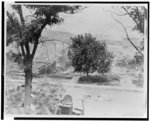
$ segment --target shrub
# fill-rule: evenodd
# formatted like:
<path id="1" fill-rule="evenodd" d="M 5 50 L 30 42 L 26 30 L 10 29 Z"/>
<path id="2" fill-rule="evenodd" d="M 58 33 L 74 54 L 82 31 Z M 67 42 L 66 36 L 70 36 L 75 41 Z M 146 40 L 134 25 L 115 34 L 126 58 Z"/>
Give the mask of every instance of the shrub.
<path id="1" fill-rule="evenodd" d="M 31 96 L 32 94 L 32 98 L 31 110 L 29 110 L 28 114 L 55 114 L 55 111 L 57 107 L 58 102 L 63 98 L 65 91 L 62 85 L 55 85 L 47 83 L 43 83 L 43 84 L 38 85 L 36 89 L 32 91 Z M 17 89 L 12 89 L 7 90 L 6 99 L 6 113 L 9 114 L 24 114 L 24 89 L 19 88 Z"/>
<path id="2" fill-rule="evenodd" d="M 37 113 L 39 114 L 44 113 L 42 114 L 47 114 L 52 113 L 50 114 L 55 114 L 56 108 L 57 108 L 57 104 L 58 104 L 61 99 L 62 101 L 62 99 L 64 95 L 65 91 L 61 85 L 53 85 L 51 84 L 47 83 L 45 84 L 40 86 L 40 89 L 39 87 L 37 91 L 39 94 L 35 97 L 36 109 L 37 110 L 39 111 Z"/>
<path id="3" fill-rule="evenodd" d="M 83 35 L 79 35 L 73 38 L 71 38 L 72 40 L 72 45 L 70 46 L 70 50 L 68 54 L 69 58 L 71 59 L 72 65 L 75 69 L 76 72 L 83 72 L 87 74 L 87 77 L 89 73 L 94 73 L 92 72 L 98 71 L 100 73 L 105 73 L 109 71 L 113 56 L 112 57 L 112 53 L 108 52 L 106 44 L 104 41 L 99 41 L 94 37 L 90 34 L 87 34 Z"/>
<path id="4" fill-rule="evenodd" d="M 79 78 L 78 83 L 87 84 L 94 84 L 92 83 L 99 85 L 108 85 L 115 86 L 119 86 L 120 81 L 120 77 L 116 75 L 112 75 L 108 74 L 106 75 L 97 75 L 93 76 L 95 75 L 91 76 L 84 76 Z"/>
<path id="5" fill-rule="evenodd" d="M 139 73 L 138 78 L 137 80 L 132 80 L 132 83 L 138 87 L 143 87 L 144 85 L 143 86 L 144 82 L 144 79 L 142 74 L 140 74 Z"/>

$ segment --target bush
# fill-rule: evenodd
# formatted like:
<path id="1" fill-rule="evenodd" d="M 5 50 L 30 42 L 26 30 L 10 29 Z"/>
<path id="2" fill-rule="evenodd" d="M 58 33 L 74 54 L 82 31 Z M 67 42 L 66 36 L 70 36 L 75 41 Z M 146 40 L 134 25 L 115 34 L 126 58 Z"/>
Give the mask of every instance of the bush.
<path id="1" fill-rule="evenodd" d="M 37 110 L 39 111 L 36 113 L 41 114 L 41 113 L 43 114 L 47 114 L 52 113 L 50 114 L 55 114 L 56 108 L 57 108 L 57 104 L 58 104 L 61 99 L 62 101 L 62 99 L 64 95 L 65 91 L 61 85 L 54 85 L 47 83 L 42 85 L 41 84 L 40 89 L 39 87 L 37 91 L 39 94 L 35 97 L 36 109 Z"/>
<path id="2" fill-rule="evenodd" d="M 32 96 L 31 100 L 32 98 L 31 110 L 29 110 L 28 114 L 55 114 L 55 113 L 57 106 L 58 102 L 63 98 L 65 91 L 62 86 L 63 85 L 54 85 L 47 83 L 42 84 L 38 85 L 36 89 L 32 91 L 31 96 Z M 24 114 L 24 89 L 19 88 L 17 89 L 12 89 L 7 90 L 6 99 L 6 114 Z"/>
<path id="3" fill-rule="evenodd" d="M 90 84 L 94 83 L 102 85 L 115 85 L 113 84 L 114 80 L 115 82 L 119 82 L 119 77 L 114 76 L 110 75 L 111 76 L 106 75 L 108 76 L 84 76 L 79 78 L 78 83 L 86 83 Z M 116 85 L 116 83 L 114 84 Z M 120 83 L 117 84 L 118 85 Z"/>
<path id="4" fill-rule="evenodd" d="M 107 78 L 104 78 L 97 76 L 82 76 L 84 77 L 80 77 L 78 82 L 81 83 L 98 83 L 104 81 L 102 82 L 107 81 Z"/>
<path id="5" fill-rule="evenodd" d="M 144 59 L 141 55 L 135 54 L 133 58 L 125 57 L 124 57 L 121 59 L 117 61 L 116 66 L 123 67 L 130 69 L 136 69 L 138 66 L 138 68 L 141 67 L 139 68 L 143 67 L 143 64 L 144 60 L 142 59 Z"/>
<path id="6" fill-rule="evenodd" d="M 99 41 L 94 37 L 90 34 L 86 34 L 84 35 L 79 35 L 73 38 L 71 38 L 72 40 L 72 45 L 70 47 L 70 52 L 69 50 L 68 55 L 72 63 L 72 65 L 75 69 L 76 72 L 83 72 L 87 74 L 87 77 L 89 73 L 97 72 L 101 73 L 105 73 L 109 71 L 110 69 L 111 64 L 113 56 L 107 49 L 107 47 L 105 41 Z"/>
<path id="7" fill-rule="evenodd" d="M 138 87 L 143 87 L 144 85 L 144 79 L 143 74 L 138 74 L 138 79 L 136 80 L 132 80 L 132 83 Z"/>

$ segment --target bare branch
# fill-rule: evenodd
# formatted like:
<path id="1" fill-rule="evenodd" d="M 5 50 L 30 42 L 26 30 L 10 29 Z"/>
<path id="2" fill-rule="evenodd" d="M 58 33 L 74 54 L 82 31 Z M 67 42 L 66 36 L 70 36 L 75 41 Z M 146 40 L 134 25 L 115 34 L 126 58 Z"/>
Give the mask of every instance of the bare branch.
<path id="1" fill-rule="evenodd" d="M 118 20 L 112 16 L 112 17 L 115 21 L 121 25 L 125 32 L 127 37 L 127 39 L 138 52 L 143 56 L 143 54 L 135 45 L 130 39 L 127 31 L 124 25 Z"/>
<path id="2" fill-rule="evenodd" d="M 122 16 L 129 15 L 127 13 L 123 13 L 121 14 L 114 12 L 110 10 L 106 10 L 106 12 L 109 12 L 114 14 L 118 16 Z"/>
<path id="3" fill-rule="evenodd" d="M 124 10 L 131 18 L 135 23 L 137 26 L 139 25 L 135 19 L 133 17 L 123 5 L 122 7 Z"/>

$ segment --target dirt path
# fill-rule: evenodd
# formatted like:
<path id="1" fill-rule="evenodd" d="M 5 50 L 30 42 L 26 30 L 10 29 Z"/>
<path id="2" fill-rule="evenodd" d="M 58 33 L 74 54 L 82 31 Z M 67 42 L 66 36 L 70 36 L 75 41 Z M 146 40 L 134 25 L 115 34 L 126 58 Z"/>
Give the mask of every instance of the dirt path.
<path id="1" fill-rule="evenodd" d="M 144 97 L 144 93 L 141 91 L 124 90 L 109 88 L 104 88 L 98 87 L 100 88 L 86 87 L 75 87 L 77 86 L 72 87 L 68 86 L 67 88 L 66 86 L 67 92 L 74 98 L 77 107 L 82 108 L 81 103 L 81 102 L 84 98 L 84 103 L 85 115 L 88 116 L 94 116 L 107 117 L 105 116 L 112 117 L 120 117 L 122 116 L 131 117 L 129 116 L 134 117 L 140 116 L 138 117 L 144 116 L 145 108 Z M 77 103 L 78 101 L 78 105 Z"/>

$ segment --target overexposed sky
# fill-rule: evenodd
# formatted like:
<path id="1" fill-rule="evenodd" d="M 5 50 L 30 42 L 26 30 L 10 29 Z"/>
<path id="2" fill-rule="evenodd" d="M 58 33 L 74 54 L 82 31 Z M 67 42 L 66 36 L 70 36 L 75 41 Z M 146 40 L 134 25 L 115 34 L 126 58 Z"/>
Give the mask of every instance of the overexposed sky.
<path id="1" fill-rule="evenodd" d="M 91 5 L 93 6 L 88 6 L 87 8 L 76 14 L 66 17 L 64 23 L 60 25 L 56 25 L 51 28 L 52 30 L 65 31 L 76 34 L 87 33 L 91 33 L 95 35 L 102 36 L 107 36 L 115 39 L 119 39 L 122 37 L 123 31 L 123 30 L 119 24 L 114 21 L 111 15 L 111 13 L 106 11 L 106 10 L 111 8 L 112 7 L 105 6 Z M 132 23 L 131 19 L 130 19 L 127 17 L 124 18 L 123 22 L 126 26 L 130 26 L 132 25 L 128 23 Z"/>
<path id="2" fill-rule="evenodd" d="M 121 40 L 126 37 L 125 33 L 123 29 L 120 24 L 119 24 L 112 18 L 111 13 L 112 12 L 108 12 L 108 10 L 112 10 L 112 5 L 94 4 L 86 6 L 88 7 L 82 10 L 78 13 L 69 15 L 62 15 L 64 19 L 64 22 L 60 24 L 50 27 L 51 30 L 67 32 L 69 32 L 75 35 L 78 34 L 88 33 L 92 33 L 95 36 L 101 37 L 102 39 Z M 114 15 L 114 17 L 121 21 L 127 29 L 131 37 L 137 37 L 138 35 L 138 33 L 134 31 L 131 31 L 132 27 L 133 27 L 134 23 L 129 16 L 126 16 L 120 17 Z M 31 11 L 30 11 L 25 8 L 23 8 L 23 12 L 24 16 L 31 14 Z M 7 7 L 7 10 L 11 11 L 10 7 Z M 117 4 L 114 6 L 118 6 Z"/>

